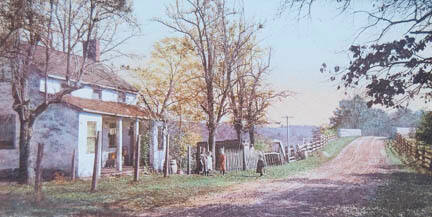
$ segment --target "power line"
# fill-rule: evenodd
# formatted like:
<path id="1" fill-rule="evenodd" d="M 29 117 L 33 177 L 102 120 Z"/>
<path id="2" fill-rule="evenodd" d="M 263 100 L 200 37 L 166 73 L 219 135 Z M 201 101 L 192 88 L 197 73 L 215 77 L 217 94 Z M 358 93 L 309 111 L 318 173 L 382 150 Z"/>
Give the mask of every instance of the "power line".
<path id="1" fill-rule="evenodd" d="M 291 150 L 289 142 L 289 120 L 290 118 L 294 118 L 295 117 L 291 116 L 285 115 L 287 116 L 283 116 L 282 118 L 286 118 L 287 130 L 287 142 L 288 156 L 288 160 L 289 162 L 290 153 L 291 155 Z M 294 147 L 294 151 L 297 152 L 295 145 Z"/>

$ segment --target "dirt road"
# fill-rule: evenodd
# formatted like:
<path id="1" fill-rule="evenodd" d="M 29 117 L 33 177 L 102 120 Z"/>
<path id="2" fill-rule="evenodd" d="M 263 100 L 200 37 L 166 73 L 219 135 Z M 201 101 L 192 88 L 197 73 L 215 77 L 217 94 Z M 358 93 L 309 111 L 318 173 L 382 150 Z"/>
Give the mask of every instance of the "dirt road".
<path id="1" fill-rule="evenodd" d="M 210 195 L 194 198 L 189 203 L 161 209 L 145 215 L 154 216 L 272 216 L 346 216 L 344 210 L 354 207 L 360 208 L 365 205 L 369 199 L 373 198 L 380 181 L 374 175 L 389 172 L 385 151 L 384 141 L 376 137 L 362 137 L 354 141 L 346 147 L 342 151 L 337 157 L 316 169 L 287 179 L 279 180 L 261 180 L 234 186 L 225 191 Z"/>

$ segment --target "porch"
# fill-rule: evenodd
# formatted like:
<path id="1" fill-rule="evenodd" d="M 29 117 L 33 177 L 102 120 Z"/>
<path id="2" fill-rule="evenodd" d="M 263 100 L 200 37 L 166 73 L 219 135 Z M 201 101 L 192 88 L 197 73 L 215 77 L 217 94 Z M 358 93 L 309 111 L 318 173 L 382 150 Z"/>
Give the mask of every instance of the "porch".
<path id="1" fill-rule="evenodd" d="M 140 125 L 143 125 L 140 120 L 131 118 L 110 116 L 104 115 L 102 118 L 102 159 L 101 163 L 102 168 L 106 168 L 110 170 L 114 169 L 119 172 L 123 171 L 123 167 L 129 166 L 127 167 L 133 166 L 134 159 L 137 142 L 137 139 L 140 133 Z"/>

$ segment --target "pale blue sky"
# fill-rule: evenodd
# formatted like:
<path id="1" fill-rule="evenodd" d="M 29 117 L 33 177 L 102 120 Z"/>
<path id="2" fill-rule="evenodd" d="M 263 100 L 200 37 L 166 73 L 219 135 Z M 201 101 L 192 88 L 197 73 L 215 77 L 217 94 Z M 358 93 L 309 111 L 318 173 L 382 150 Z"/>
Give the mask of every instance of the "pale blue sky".
<path id="1" fill-rule="evenodd" d="M 258 34 L 263 47 L 272 47 L 272 71 L 268 79 L 276 88 L 292 90 L 298 93 L 295 97 L 289 98 L 283 102 L 275 104 L 270 110 L 269 117 L 274 121 L 281 121 L 283 116 L 287 115 L 294 116 L 290 124 L 319 124 L 328 123 L 328 119 L 338 104 L 339 100 L 345 97 L 342 91 L 336 91 L 337 83 L 328 81 L 326 76 L 319 72 L 320 65 L 325 61 L 329 66 L 344 65 L 349 61 L 346 50 L 353 41 L 359 29 L 364 25 L 366 20 L 363 16 L 348 14 L 339 15 L 333 4 L 316 5 L 313 9 L 312 17 L 300 20 L 292 19 L 295 15 L 286 14 L 280 18 L 276 16 L 281 0 L 247 0 L 245 4 L 245 14 L 251 20 L 265 23 L 264 29 Z M 142 27 L 143 35 L 130 41 L 121 48 L 125 51 L 145 56 L 149 54 L 153 43 L 165 37 L 175 35 L 172 31 L 160 24 L 150 21 L 155 17 L 164 17 L 165 9 L 164 5 L 176 2 L 172 0 L 161 0 L 157 1 L 141 0 L 134 0 L 135 13 Z M 359 40 L 368 40 L 373 35 L 365 34 Z M 134 65 L 143 61 L 132 60 L 128 63 Z"/>

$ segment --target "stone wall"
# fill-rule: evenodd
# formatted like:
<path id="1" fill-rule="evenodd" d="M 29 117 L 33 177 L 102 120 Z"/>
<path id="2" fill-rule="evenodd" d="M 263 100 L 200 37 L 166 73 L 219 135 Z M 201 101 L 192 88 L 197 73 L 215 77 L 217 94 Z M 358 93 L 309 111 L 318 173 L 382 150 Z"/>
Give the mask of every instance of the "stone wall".
<path id="1" fill-rule="evenodd" d="M 61 170 L 69 174 L 71 168 L 73 151 L 77 149 L 78 143 L 78 113 L 77 111 L 62 104 L 54 104 L 49 106 L 49 108 L 37 118 L 34 127 L 34 132 L 31 145 L 36 148 L 38 143 L 45 143 L 44 156 L 42 163 L 42 167 L 45 169 Z"/>

